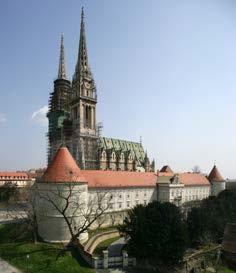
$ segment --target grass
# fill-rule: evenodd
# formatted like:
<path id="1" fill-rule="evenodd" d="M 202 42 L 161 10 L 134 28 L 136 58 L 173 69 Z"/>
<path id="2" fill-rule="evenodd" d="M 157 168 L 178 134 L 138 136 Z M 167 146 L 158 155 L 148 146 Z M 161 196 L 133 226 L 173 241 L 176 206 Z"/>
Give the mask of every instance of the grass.
<path id="1" fill-rule="evenodd" d="M 59 244 L 54 244 L 39 242 L 41 243 L 33 244 L 31 241 L 31 237 L 25 231 L 25 227 L 21 224 L 9 224 L 7 225 L 0 225 L 0 257 L 19 269 L 23 272 L 27 272 L 27 255 L 29 255 L 28 264 L 28 268 L 30 273 L 94 273 L 94 271 L 88 267 L 88 265 L 80 258 L 75 258 L 71 256 L 69 252 L 64 250 L 63 246 Z"/>
<path id="2" fill-rule="evenodd" d="M 105 227 L 94 229 L 88 231 L 89 235 L 90 238 L 95 235 L 101 233 L 108 231 L 115 230 L 117 230 L 118 226 L 108 226 L 110 227 Z"/>
<path id="3" fill-rule="evenodd" d="M 219 273 L 235 273 L 236 271 L 231 270 L 225 267 L 220 267 L 220 269 L 216 272 Z M 210 273 L 208 270 L 206 273 Z"/>
<path id="4" fill-rule="evenodd" d="M 235 273 L 236 271 L 231 270 L 224 267 L 221 267 L 219 271 L 217 272 L 220 273 Z"/>
<path id="5" fill-rule="evenodd" d="M 111 244 L 120 238 L 121 237 L 117 236 L 116 237 L 108 239 L 104 241 L 97 245 L 97 246 L 93 253 L 94 256 L 100 256 L 102 255 L 102 251 L 107 249 Z"/>

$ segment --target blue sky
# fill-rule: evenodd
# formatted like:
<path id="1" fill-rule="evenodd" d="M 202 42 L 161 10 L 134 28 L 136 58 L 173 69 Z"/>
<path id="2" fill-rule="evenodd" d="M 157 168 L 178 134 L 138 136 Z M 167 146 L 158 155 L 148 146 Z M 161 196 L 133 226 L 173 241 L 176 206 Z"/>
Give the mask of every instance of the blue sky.
<path id="1" fill-rule="evenodd" d="M 64 34 L 65 51 L 67 71 L 70 78 L 74 72 L 78 49 L 81 5 L 84 5 L 89 61 L 96 82 L 98 95 L 97 120 L 104 123 L 103 135 L 136 141 L 142 136 L 143 143 L 150 156 L 155 158 L 158 169 L 164 164 L 168 164 L 176 171 L 190 171 L 194 165 L 199 165 L 203 172 L 209 172 L 215 161 L 224 177 L 236 177 L 236 166 L 235 162 L 236 142 L 236 0 L 147 0 L 121 0 L 117 1 L 105 0 L 94 1 L 64 0 L 23 0 L 19 1 L 5 0 L 0 3 L 0 73 L 1 77 L 0 102 L 0 170 L 18 170 L 46 166 L 46 140 L 47 124 L 38 111 L 45 112 L 50 92 L 57 74 L 58 65 L 60 34 Z"/>

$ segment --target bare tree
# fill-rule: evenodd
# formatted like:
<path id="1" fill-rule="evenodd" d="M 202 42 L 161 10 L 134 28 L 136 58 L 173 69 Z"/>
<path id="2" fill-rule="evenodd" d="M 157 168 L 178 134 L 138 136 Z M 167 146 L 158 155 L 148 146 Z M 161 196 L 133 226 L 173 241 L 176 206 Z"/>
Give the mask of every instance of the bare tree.
<path id="1" fill-rule="evenodd" d="M 201 170 L 199 166 L 197 165 L 196 165 L 192 168 L 192 172 L 195 173 L 201 173 Z"/>
<path id="2" fill-rule="evenodd" d="M 8 208 L 6 212 L 6 217 L 10 220 L 14 222 L 23 222 L 24 224 L 24 230 L 32 234 L 33 239 L 34 243 L 36 243 L 38 238 L 38 225 L 36 215 L 36 208 L 37 204 L 36 201 L 37 191 L 37 187 L 33 186 L 33 187 L 29 188 L 28 200 L 25 202 L 20 201 L 17 199 L 15 199 L 16 202 L 13 208 Z"/>
<path id="3" fill-rule="evenodd" d="M 69 230 L 71 239 L 70 238 L 71 243 L 76 242 L 80 235 L 85 232 L 97 221 L 99 221 L 110 208 L 110 195 L 105 191 L 95 191 L 87 197 L 87 193 L 85 189 L 77 187 L 80 184 L 72 182 L 61 185 L 54 185 L 49 189 L 39 194 L 39 198 L 46 202 L 63 217 Z"/>

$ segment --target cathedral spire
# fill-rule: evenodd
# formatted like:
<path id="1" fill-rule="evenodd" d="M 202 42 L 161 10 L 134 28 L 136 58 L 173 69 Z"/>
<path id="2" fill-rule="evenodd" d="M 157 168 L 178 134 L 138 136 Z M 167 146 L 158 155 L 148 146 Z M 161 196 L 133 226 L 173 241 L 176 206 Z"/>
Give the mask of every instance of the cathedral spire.
<path id="1" fill-rule="evenodd" d="M 63 79 L 67 80 L 65 65 L 64 47 L 64 40 L 63 35 L 61 35 L 61 39 L 60 54 L 59 64 L 58 73 L 58 79 Z"/>
<path id="2" fill-rule="evenodd" d="M 86 41 L 85 27 L 84 18 L 84 10 L 82 6 L 81 17 L 80 35 L 79 46 L 78 58 L 77 62 L 74 76 L 74 80 L 79 79 L 79 77 L 83 75 L 85 73 L 89 75 L 91 75 L 90 69 L 88 63 L 88 57 Z"/>

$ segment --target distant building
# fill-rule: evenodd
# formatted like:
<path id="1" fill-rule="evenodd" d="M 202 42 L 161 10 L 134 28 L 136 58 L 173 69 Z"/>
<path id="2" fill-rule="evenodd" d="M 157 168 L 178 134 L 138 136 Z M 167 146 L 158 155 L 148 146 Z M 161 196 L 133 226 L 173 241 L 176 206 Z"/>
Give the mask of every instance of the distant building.
<path id="1" fill-rule="evenodd" d="M 109 138 L 101 137 L 101 125 L 97 124 L 96 117 L 97 93 L 95 82 L 89 65 L 85 31 L 84 14 L 82 9 L 81 19 L 80 36 L 78 57 L 72 82 L 68 78 L 66 74 L 63 37 L 61 39 L 61 43 L 58 76 L 54 83 L 54 89 L 50 95 L 49 104 L 49 111 L 47 115 L 49 121 L 48 140 L 49 144 L 48 151 L 48 162 L 50 162 L 63 142 L 64 142 L 79 165 L 83 169 L 92 169 L 132 171 L 145 171 L 147 172 L 155 170 L 155 161 L 151 162 L 145 152 L 141 143 L 134 142 Z"/>
<path id="2" fill-rule="evenodd" d="M 35 180 L 30 178 L 28 174 L 25 172 L 0 172 L 0 187 L 2 186 L 6 186 L 15 185 L 19 187 L 24 187 L 33 185 L 33 184 Z"/>

